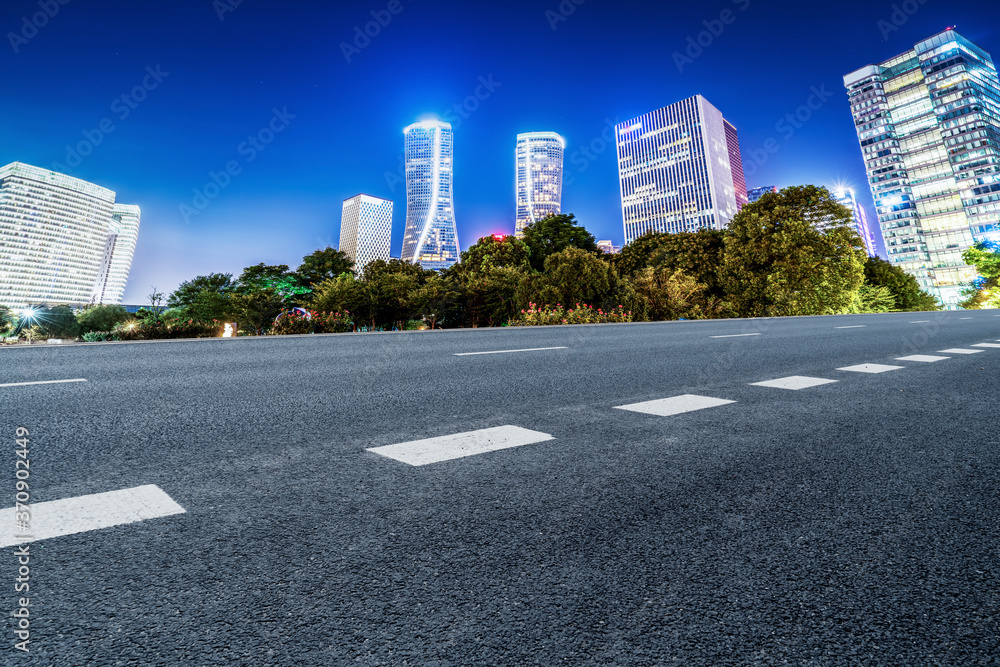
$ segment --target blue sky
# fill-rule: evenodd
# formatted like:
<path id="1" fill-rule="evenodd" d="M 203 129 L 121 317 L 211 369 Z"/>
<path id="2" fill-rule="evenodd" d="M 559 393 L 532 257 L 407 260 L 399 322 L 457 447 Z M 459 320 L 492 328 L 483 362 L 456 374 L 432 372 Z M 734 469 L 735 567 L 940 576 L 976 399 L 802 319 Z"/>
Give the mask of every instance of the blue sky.
<path id="1" fill-rule="evenodd" d="M 838 3 L 798 3 L 758 0 L 715 0 L 704 3 L 618 3 L 605 0 L 523 1 L 476 3 L 421 0 L 322 3 L 267 0 L 174 0 L 168 3 L 139 3 L 128 0 L 8 0 L 0 14 L 6 94 L 0 102 L 0 163 L 17 161 L 60 170 L 113 189 L 121 202 L 140 204 L 144 218 L 125 302 L 144 303 L 152 285 L 168 293 L 184 280 L 210 272 L 232 272 L 259 262 L 297 266 L 303 255 L 338 242 L 342 200 L 361 191 L 395 201 L 393 255 L 400 253 L 405 217 L 405 188 L 398 176 L 403 146 L 402 128 L 428 113 L 454 118 L 456 215 L 462 249 L 489 233 L 512 231 L 514 222 L 514 139 L 520 131 L 556 130 L 568 140 L 563 206 L 600 238 L 623 242 L 615 153 L 606 127 L 698 93 L 706 96 L 739 129 L 748 185 L 852 184 L 875 217 L 841 77 L 861 66 L 893 56 L 950 25 L 991 52 L 999 49 L 993 2 L 843 0 Z M 781 124 L 817 93 L 807 121 Z M 376 36 L 356 40 L 359 30 L 380 19 Z M 779 146 L 777 152 L 762 151 L 770 138 Z"/>

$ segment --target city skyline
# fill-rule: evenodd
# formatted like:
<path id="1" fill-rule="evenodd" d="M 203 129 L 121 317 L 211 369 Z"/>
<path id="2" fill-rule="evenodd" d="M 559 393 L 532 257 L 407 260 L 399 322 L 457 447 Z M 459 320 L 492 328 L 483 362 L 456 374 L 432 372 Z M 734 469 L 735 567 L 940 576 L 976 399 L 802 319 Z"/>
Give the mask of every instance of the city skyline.
<path id="1" fill-rule="evenodd" d="M 599 238 L 623 242 L 613 128 L 616 123 L 696 94 L 705 95 L 739 129 L 747 186 L 842 183 L 853 188 L 868 211 L 874 211 L 842 81 L 843 72 L 891 57 L 952 23 L 987 51 L 998 48 L 994 30 L 975 19 L 991 6 L 979 1 L 946 8 L 925 4 L 916 13 L 894 16 L 894 7 L 852 2 L 829 8 L 776 3 L 723 3 L 736 17 L 727 24 L 709 7 L 617 7 L 592 0 L 563 17 L 558 7 L 519 2 L 487 9 L 446 2 L 431 8 L 408 3 L 367 41 L 356 36 L 385 9 L 351 2 L 333 7 L 308 2 L 289 7 L 264 0 L 219 13 L 209 3 L 181 0 L 168 7 L 138 8 L 119 0 L 91 7 L 67 5 L 27 42 L 5 52 L 13 95 L 0 106 L 7 134 L 5 162 L 17 160 L 48 167 L 61 162 L 74 176 L 115 189 L 124 200 L 143 202 L 143 231 L 125 301 L 143 302 L 152 284 L 167 292 L 191 277 L 219 271 L 235 273 L 254 263 L 286 264 L 320 247 L 337 246 L 342 200 L 360 191 L 401 203 L 406 188 L 398 130 L 428 112 L 452 122 L 456 138 L 455 208 L 461 248 L 485 235 L 514 230 L 510 142 L 518 133 L 551 128 L 567 139 L 562 211 L 573 214 Z M 16 34 L 38 3 L 16 1 L 6 8 L 6 25 Z M 556 81 L 533 66 L 563 53 L 573 56 Z M 395 207 L 392 255 L 400 256 L 405 221 L 402 206 Z M 264 54 L 251 45 L 264 39 L 281 54 Z M 607 47 L 595 51 L 581 46 L 598 37 Z M 360 88 L 367 92 L 343 102 L 342 91 Z M 181 204 L 199 212 L 185 221 Z M 486 19 L 489 30 L 468 30 Z"/>

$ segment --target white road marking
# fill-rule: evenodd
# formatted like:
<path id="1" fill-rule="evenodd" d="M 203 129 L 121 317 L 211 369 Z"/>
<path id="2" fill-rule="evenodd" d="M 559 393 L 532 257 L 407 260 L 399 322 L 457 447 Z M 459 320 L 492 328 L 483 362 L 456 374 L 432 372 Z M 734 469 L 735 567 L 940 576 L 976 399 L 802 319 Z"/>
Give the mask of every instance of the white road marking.
<path id="1" fill-rule="evenodd" d="M 174 515 L 186 513 L 185 509 L 178 504 L 156 485 L 148 485 L 129 489 L 34 504 L 30 504 L 31 518 L 30 537 L 19 537 L 20 533 L 15 524 L 15 508 L 0 509 L 0 548 L 41 540 L 80 533 Z"/>
<path id="2" fill-rule="evenodd" d="M 912 355 L 907 357 L 899 358 L 896 360 L 903 361 L 909 361 L 916 362 L 931 363 L 950 359 L 950 357 L 935 356 L 929 355 Z"/>
<path id="3" fill-rule="evenodd" d="M 943 350 L 939 352 L 942 354 L 959 354 L 968 355 L 985 352 L 982 350 L 977 350 L 958 348 L 952 348 L 954 349 Z"/>
<path id="4" fill-rule="evenodd" d="M 981 343 L 972 345 L 972 347 L 983 348 L 1000 348 L 1000 343 Z"/>
<path id="5" fill-rule="evenodd" d="M 965 317 L 963 318 L 958 318 L 961 320 L 971 320 L 975 318 L 970 317 Z"/>
<path id="6" fill-rule="evenodd" d="M 682 395 L 674 397 L 615 407 L 616 409 L 666 417 L 735 403 L 735 401 L 695 395 Z"/>
<path id="7" fill-rule="evenodd" d="M 369 451 L 414 466 L 421 466 L 547 441 L 555 439 L 552 435 L 510 425 L 470 432 L 367 449 Z"/>
<path id="8" fill-rule="evenodd" d="M 453 356 L 469 356 L 484 355 L 501 354 L 527 352 L 568 349 L 567 347 L 552 347 L 548 348 L 521 349 L 513 350 L 489 351 L 488 352 L 458 353 Z"/>
<path id="9" fill-rule="evenodd" d="M 725 335 L 715 336 L 711 336 L 711 338 L 716 339 L 720 339 L 738 337 L 744 337 L 761 336 L 761 333 L 747 333 L 749 334 Z"/>
<path id="10" fill-rule="evenodd" d="M 857 325 L 853 326 L 846 326 L 836 327 L 836 329 L 851 329 L 862 328 L 866 328 L 866 325 Z"/>
<path id="11" fill-rule="evenodd" d="M 793 390 L 797 391 L 804 389 L 839 382 L 834 380 L 801 376 L 792 376 L 784 378 L 751 384 L 757 386 Z"/>
<path id="12" fill-rule="evenodd" d="M 862 364 L 836 369 L 840 371 L 853 372 L 872 374 L 878 374 L 906 368 L 904 367 L 887 365 L 873 364 Z"/>
<path id="13" fill-rule="evenodd" d="M 917 321 L 911 322 L 911 324 L 928 323 L 930 323 L 930 321 L 926 321 Z"/>
<path id="14" fill-rule="evenodd" d="M 26 382 L 18 383 L 0 384 L 0 388 L 11 387 L 57 384 L 72 383 L 79 383 L 88 382 L 84 379 L 72 379 L 70 380 L 42 381 L 36 382 Z"/>

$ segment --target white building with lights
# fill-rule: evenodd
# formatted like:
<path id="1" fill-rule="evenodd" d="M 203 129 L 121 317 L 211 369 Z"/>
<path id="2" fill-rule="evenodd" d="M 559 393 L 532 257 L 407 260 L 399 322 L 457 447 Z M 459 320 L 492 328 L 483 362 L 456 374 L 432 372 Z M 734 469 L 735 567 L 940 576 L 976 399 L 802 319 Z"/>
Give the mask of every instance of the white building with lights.
<path id="1" fill-rule="evenodd" d="M 435 120 L 419 122 L 405 128 L 405 161 L 407 196 L 407 214 L 402 256 L 403 261 L 418 263 L 426 269 L 442 269 L 450 267 L 459 261 L 460 254 L 453 200 L 453 132 L 450 123 Z"/>
<path id="2" fill-rule="evenodd" d="M 371 261 L 380 260 L 389 261 L 390 257 L 393 205 L 391 201 L 359 193 L 343 202 L 339 249 L 352 259 L 355 265 L 355 273 L 360 276 L 365 268 Z"/>
<path id="3" fill-rule="evenodd" d="M 947 307 L 955 307 L 963 299 L 962 288 L 976 278 L 976 270 L 963 261 L 962 254 L 978 240 L 1000 241 L 1000 82 L 991 55 L 950 28 L 915 45 L 911 50 L 877 64 L 869 65 L 845 76 L 852 111 L 873 194 L 889 260 L 917 278 L 923 288 L 941 299 Z"/>
<path id="4" fill-rule="evenodd" d="M 851 210 L 854 224 L 856 230 L 863 240 L 865 245 L 865 249 L 870 258 L 878 255 L 876 235 L 868 221 L 868 217 L 863 206 L 857 199 L 853 190 L 844 188 L 846 189 L 836 189 L 833 194 L 839 203 Z"/>
<path id="5" fill-rule="evenodd" d="M 517 204 L 515 230 L 515 236 L 522 238 L 524 227 L 535 222 L 561 213 L 561 207 L 564 161 L 566 142 L 559 134 L 552 132 L 531 132 L 517 135 L 516 152 L 516 200 Z"/>
<path id="6" fill-rule="evenodd" d="M 723 114 L 703 97 L 698 95 L 617 125 L 616 130 L 622 207 L 626 245 L 650 231 L 672 233 L 725 228 L 747 198 L 736 129 L 724 119 Z"/>
<path id="7" fill-rule="evenodd" d="M 116 205 L 113 191 L 76 178 L 20 163 L 13 163 L 0 168 L 0 305 L 20 309 L 30 305 L 65 305 L 81 306 L 93 303 L 120 304 L 132 262 L 140 219 L 139 207 Z"/>

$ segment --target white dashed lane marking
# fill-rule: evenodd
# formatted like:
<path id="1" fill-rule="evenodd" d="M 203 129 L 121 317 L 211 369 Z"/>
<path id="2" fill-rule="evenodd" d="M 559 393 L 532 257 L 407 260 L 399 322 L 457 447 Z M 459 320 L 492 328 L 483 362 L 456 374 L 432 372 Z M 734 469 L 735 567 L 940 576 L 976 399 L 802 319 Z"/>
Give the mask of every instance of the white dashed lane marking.
<path id="1" fill-rule="evenodd" d="M 792 376 L 784 378 L 751 384 L 757 386 L 784 389 L 796 391 L 814 387 L 839 382 L 835 380 L 802 376 Z"/>
<path id="2" fill-rule="evenodd" d="M 930 323 L 930 321 L 926 321 L 917 321 L 911 322 L 911 324 L 915 324 Z"/>
<path id="3" fill-rule="evenodd" d="M 879 374 L 896 370 L 904 369 L 904 367 L 887 365 L 873 364 L 862 364 L 836 369 L 840 371 L 873 374 Z"/>
<path id="4" fill-rule="evenodd" d="M 505 350 L 468 353 L 458 353 L 453 356 L 470 356 L 485 355 L 502 354 L 526 352 L 530 352 L 569 349 L 566 347 L 552 347 L 548 348 L 521 349 L 513 350 Z"/>
<path id="5" fill-rule="evenodd" d="M 976 344 L 971 347 L 984 348 L 1000 348 L 1000 343 L 979 343 L 981 344 Z"/>
<path id="6" fill-rule="evenodd" d="M 899 358 L 896 360 L 903 361 L 930 363 L 951 359 L 949 357 L 926 355 L 912 355 L 907 357 Z"/>
<path id="7" fill-rule="evenodd" d="M 711 336 L 711 338 L 716 339 L 721 339 L 739 337 L 746 337 L 761 336 L 761 333 L 749 333 L 745 334 L 727 335 Z"/>
<path id="8" fill-rule="evenodd" d="M 866 325 L 857 325 L 853 326 L 846 326 L 836 327 L 836 329 L 851 329 L 862 328 L 866 328 Z"/>
<path id="9" fill-rule="evenodd" d="M 11 387 L 29 386 L 72 383 L 83 383 L 88 381 L 84 379 L 72 379 L 70 380 L 40 381 L 36 382 L 26 382 L 18 383 L 0 384 L 0 388 Z"/>
<path id="10" fill-rule="evenodd" d="M 957 354 L 968 355 L 980 353 L 984 352 L 984 350 L 978 350 L 958 348 L 952 348 L 954 349 L 941 350 L 940 353 L 943 354 Z"/>
<path id="11" fill-rule="evenodd" d="M 509 425 L 494 428 L 367 449 L 368 451 L 414 466 L 423 466 L 439 462 L 463 458 L 485 453 L 534 444 L 555 439 L 552 435 Z"/>
<path id="12" fill-rule="evenodd" d="M 682 395 L 675 397 L 616 407 L 615 409 L 666 417 L 735 403 L 735 401 L 695 395 Z"/>
<path id="13" fill-rule="evenodd" d="M 0 509 L 0 548 L 37 541 L 186 513 L 185 509 L 178 504 L 158 486 L 149 485 L 117 491 L 83 496 L 48 502 L 30 504 L 31 522 L 29 538 L 22 536 L 15 524 L 16 508 Z"/>

